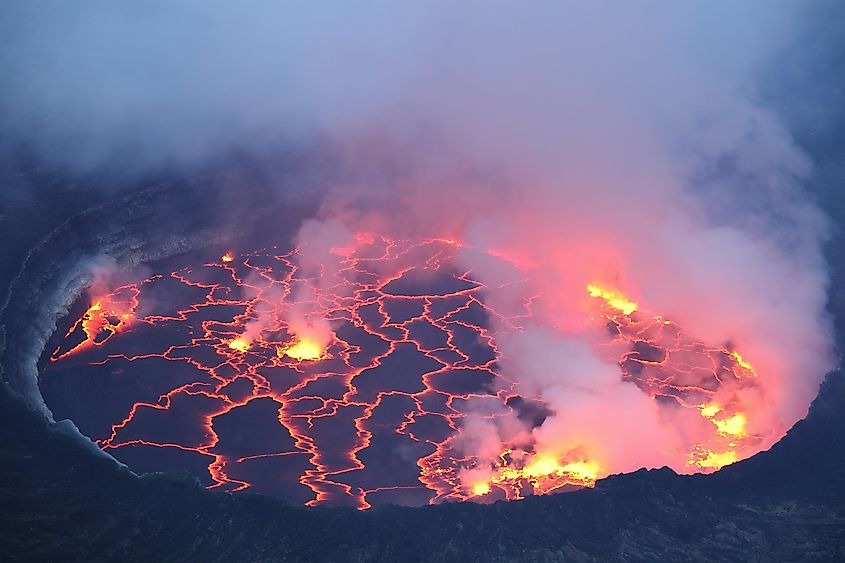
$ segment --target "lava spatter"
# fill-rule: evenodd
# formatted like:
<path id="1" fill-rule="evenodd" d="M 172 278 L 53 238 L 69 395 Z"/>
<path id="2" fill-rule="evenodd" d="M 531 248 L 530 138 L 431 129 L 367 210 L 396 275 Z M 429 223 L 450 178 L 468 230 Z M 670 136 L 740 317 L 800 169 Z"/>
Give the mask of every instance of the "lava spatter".
<path id="1" fill-rule="evenodd" d="M 296 251 L 225 252 L 218 261 L 155 276 L 95 297 L 58 344 L 42 374 L 41 387 L 56 415 L 70 418 L 102 448 L 138 470 L 185 469 L 213 489 L 232 492 L 250 489 L 308 504 L 347 505 L 362 508 L 389 502 L 420 504 L 452 500 L 494 500 L 590 486 L 614 470 L 576 447 L 553 452 L 539 451 L 530 443 L 502 443 L 498 459 L 488 466 L 455 448 L 466 419 L 486 404 L 494 417 L 528 404 L 500 371 L 496 326 L 518 328 L 532 317 L 530 299 L 518 313 L 506 316 L 485 304 L 485 285 L 458 266 L 459 242 L 443 239 L 409 241 L 359 234 L 351 245 L 331 250 L 340 265 L 316 276 L 301 269 Z M 747 430 L 754 413 L 745 411 L 741 391 L 757 385 L 757 373 L 738 351 L 691 340 L 676 323 L 648 313 L 617 289 L 594 284 L 584 289 L 591 300 L 591 322 L 609 327 L 605 353 L 619 364 L 620 376 L 657 401 L 701 418 L 701 439 L 679 455 L 681 471 L 710 471 L 754 453 L 758 439 Z M 63 390 L 69 385 L 89 403 L 71 400 Z"/>

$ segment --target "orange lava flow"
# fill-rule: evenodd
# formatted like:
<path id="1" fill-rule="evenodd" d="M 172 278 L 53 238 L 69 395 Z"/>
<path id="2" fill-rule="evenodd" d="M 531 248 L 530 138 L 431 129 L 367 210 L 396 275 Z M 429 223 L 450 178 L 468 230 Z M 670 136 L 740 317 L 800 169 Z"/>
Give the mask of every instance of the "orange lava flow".
<path id="1" fill-rule="evenodd" d="M 491 322 L 517 330 L 531 316 L 530 301 L 518 315 L 507 317 L 484 304 L 485 285 L 457 266 L 458 242 L 438 239 L 407 241 L 359 235 L 356 243 L 337 254 L 340 264 L 326 280 L 308 277 L 300 270 L 297 251 L 282 253 L 272 250 L 234 255 L 226 251 L 218 261 L 153 277 L 97 297 L 62 339 L 42 374 L 42 383 L 89 369 L 120 382 L 134 377 L 146 398 L 132 400 L 120 418 L 88 431 L 100 447 L 116 456 L 160 448 L 178 460 L 201 460 L 208 487 L 230 492 L 243 490 L 270 491 L 310 505 L 327 504 L 366 508 L 381 502 L 435 503 L 447 500 L 494 500 L 590 486 L 614 470 L 577 448 L 555 453 L 536 451 L 524 444 L 503 444 L 498 460 L 489 467 L 459 453 L 456 443 L 471 404 L 491 404 L 491 418 L 513 410 L 522 398 L 499 370 L 500 352 Z M 736 350 L 694 341 L 674 322 L 649 313 L 615 288 L 592 285 L 584 289 L 591 302 L 591 324 L 608 328 L 605 353 L 620 365 L 620 376 L 666 407 L 684 409 L 701 421 L 703 439 L 681 454 L 685 472 L 709 472 L 754 453 L 760 438 L 747 431 L 754 414 L 743 406 L 741 391 L 758 385 L 755 370 Z M 323 341 L 293 330 L 288 320 L 299 295 L 311 295 L 309 306 L 332 330 Z M 262 423 L 244 423 L 246 413 Z M 290 494 L 272 489 L 278 481 Z"/>

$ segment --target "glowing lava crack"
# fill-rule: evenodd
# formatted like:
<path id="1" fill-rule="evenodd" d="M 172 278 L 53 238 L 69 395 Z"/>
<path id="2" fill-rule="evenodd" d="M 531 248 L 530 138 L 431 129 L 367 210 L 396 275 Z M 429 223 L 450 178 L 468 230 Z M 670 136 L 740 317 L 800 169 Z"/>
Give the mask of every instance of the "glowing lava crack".
<path id="1" fill-rule="evenodd" d="M 298 252 L 225 253 L 219 261 L 151 277 L 94 297 L 86 311 L 71 323 L 42 371 L 41 388 L 56 416 L 70 418 L 103 449 L 141 472 L 174 468 L 190 471 L 212 488 L 225 491 L 252 490 L 310 504 L 345 504 L 361 508 L 388 502 L 420 504 L 450 500 L 515 498 L 573 487 L 588 487 L 614 470 L 577 447 L 555 452 L 536 451 L 530 443 L 503 443 L 497 460 L 488 466 L 456 448 L 469 412 L 489 403 L 489 417 L 543 410 L 533 399 L 524 397 L 499 371 L 500 351 L 489 318 L 517 330 L 532 315 L 527 302 L 521 315 L 506 317 L 484 304 L 485 286 L 455 265 L 459 245 L 449 240 L 396 241 L 361 235 L 354 246 L 337 250 L 340 267 L 321 276 L 306 275 L 298 264 Z M 607 328 L 606 354 L 620 365 L 620 376 L 669 409 L 697 417 L 706 428 L 706 436 L 681 453 L 680 471 L 710 471 L 754 453 L 760 440 L 746 430 L 753 413 L 744 411 L 742 392 L 758 384 L 754 369 L 734 350 L 690 340 L 676 323 L 647 313 L 616 289 L 592 284 L 584 292 L 592 310 L 590 322 Z"/>

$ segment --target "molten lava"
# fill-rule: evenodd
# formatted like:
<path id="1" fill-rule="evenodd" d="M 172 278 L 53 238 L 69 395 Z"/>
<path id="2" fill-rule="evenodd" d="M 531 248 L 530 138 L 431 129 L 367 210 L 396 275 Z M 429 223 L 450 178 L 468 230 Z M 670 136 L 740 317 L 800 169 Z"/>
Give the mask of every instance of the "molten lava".
<path id="1" fill-rule="evenodd" d="M 519 314 L 506 316 L 485 304 L 485 285 L 457 265 L 459 244 L 450 240 L 403 241 L 359 234 L 353 243 L 333 251 L 340 265 L 316 276 L 299 268 L 297 252 L 262 251 L 234 256 L 227 251 L 219 261 L 152 277 L 101 296 L 71 325 L 42 374 L 42 388 L 56 415 L 72 418 L 102 448 L 132 466 L 155 471 L 179 466 L 192 472 L 210 487 L 223 491 L 256 490 L 310 504 L 346 504 L 361 508 L 384 502 L 433 503 L 448 500 L 515 498 L 590 485 L 617 469 L 593 453 L 593 443 L 557 444 L 555 451 L 541 451 L 524 437 L 503 443 L 493 463 L 460 453 L 459 442 L 466 420 L 486 408 L 485 419 L 525 414 L 534 399 L 525 396 L 498 371 L 501 355 L 489 318 L 518 331 L 532 316 L 529 299 Z M 691 339 L 675 322 L 646 312 L 615 287 L 589 285 L 590 317 L 585 321 L 608 332 L 600 351 L 619 366 L 619 376 L 658 403 L 666 417 L 685 421 L 691 442 L 667 455 L 672 467 L 681 472 L 711 471 L 755 453 L 761 438 L 748 431 L 755 416 L 745 403 L 743 393 L 760 385 L 754 369 L 736 350 Z M 77 392 L 95 400 L 114 392 L 97 419 L 61 402 L 61 380 L 69 378 Z M 330 333 L 318 337 L 296 330 L 291 323 L 302 295 Z M 83 374 L 114 384 L 85 389 Z"/>
<path id="2" fill-rule="evenodd" d="M 62 346 L 56 349 L 53 354 L 52 359 L 57 360 L 76 352 L 83 350 L 92 346 L 101 346 L 117 333 L 125 330 L 133 320 L 134 311 L 138 304 L 137 299 L 139 292 L 136 286 L 123 286 L 116 289 L 109 295 L 98 297 L 80 318 L 70 326 L 65 336 L 66 347 Z"/>
<path id="3" fill-rule="evenodd" d="M 473 486 L 473 493 L 479 497 L 491 491 L 491 484 L 508 490 L 513 496 L 507 498 L 520 498 L 520 491 L 529 485 L 534 494 L 546 494 L 567 485 L 578 487 L 593 487 L 601 472 L 600 467 L 596 462 L 581 460 L 568 462 L 563 464 L 551 455 L 537 455 L 526 464 L 519 468 L 511 466 L 502 466 L 498 468 L 498 472 L 487 482 L 480 482 Z"/>
<path id="4" fill-rule="evenodd" d="M 246 339 L 238 337 L 230 341 L 227 344 L 230 349 L 238 351 L 243 353 L 249 351 L 250 343 Z"/>
<path id="5" fill-rule="evenodd" d="M 491 491 L 491 487 L 489 483 L 485 482 L 478 482 L 472 486 L 472 491 L 473 495 L 478 496 L 483 496 L 487 494 Z"/>
<path id="6" fill-rule="evenodd" d="M 629 315 L 637 310 L 637 303 L 629 300 L 621 293 L 615 290 L 607 289 L 597 285 L 592 284 L 587 286 L 587 291 L 590 296 L 602 299 L 611 307 L 621 312 L 625 315 Z"/>
<path id="7" fill-rule="evenodd" d="M 317 341 L 306 338 L 301 338 L 289 346 L 277 348 L 277 352 L 279 356 L 287 356 L 296 360 L 318 360 L 322 358 L 324 353 L 323 348 Z"/>

